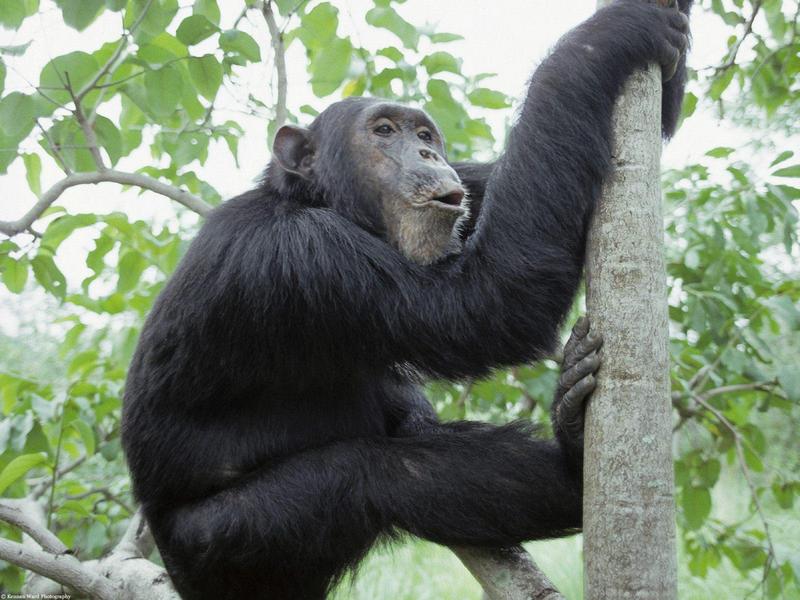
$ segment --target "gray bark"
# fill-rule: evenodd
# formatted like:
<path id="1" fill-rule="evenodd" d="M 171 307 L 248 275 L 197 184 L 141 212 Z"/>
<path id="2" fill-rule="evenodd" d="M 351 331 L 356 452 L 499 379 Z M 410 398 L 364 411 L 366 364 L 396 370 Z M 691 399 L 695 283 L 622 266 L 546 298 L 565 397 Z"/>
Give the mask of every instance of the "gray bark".
<path id="1" fill-rule="evenodd" d="M 538 568 L 528 553 L 521 547 L 498 549 L 466 548 L 451 548 L 481 585 L 488 600 L 565 600 L 544 574 Z"/>
<path id="2" fill-rule="evenodd" d="M 676 598 L 676 571 L 673 468 L 671 456 L 671 413 L 669 392 L 668 321 L 663 246 L 663 229 L 660 183 L 660 70 L 654 66 L 631 77 L 617 105 L 614 120 L 613 172 L 605 185 L 602 200 L 591 227 L 587 251 L 587 309 L 593 325 L 604 337 L 604 359 L 587 413 L 584 466 L 584 587 L 586 599 L 641 599 L 668 600 Z"/>

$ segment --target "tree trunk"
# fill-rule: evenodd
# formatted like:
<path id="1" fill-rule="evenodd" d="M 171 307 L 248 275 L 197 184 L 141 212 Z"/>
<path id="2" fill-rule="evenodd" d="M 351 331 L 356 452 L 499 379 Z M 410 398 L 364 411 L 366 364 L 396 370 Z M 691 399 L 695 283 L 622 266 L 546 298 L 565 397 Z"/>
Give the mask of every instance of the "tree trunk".
<path id="1" fill-rule="evenodd" d="M 604 187 L 603 196 L 590 231 L 587 252 L 587 309 L 593 325 L 604 337 L 604 357 L 596 389 L 587 410 L 584 468 L 584 527 L 585 599 L 590 600 L 628 598 L 662 600 L 676 599 L 676 571 L 673 468 L 671 456 L 671 419 L 666 288 L 663 254 L 663 228 L 660 185 L 661 117 L 660 69 L 654 66 L 631 77 L 615 109 L 614 128 L 613 172 Z"/>

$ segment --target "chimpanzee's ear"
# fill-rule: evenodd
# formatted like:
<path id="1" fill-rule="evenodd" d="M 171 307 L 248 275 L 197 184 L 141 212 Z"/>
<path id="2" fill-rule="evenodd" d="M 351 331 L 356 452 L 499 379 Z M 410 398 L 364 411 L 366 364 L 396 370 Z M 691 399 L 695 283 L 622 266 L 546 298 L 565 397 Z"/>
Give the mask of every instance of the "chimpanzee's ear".
<path id="1" fill-rule="evenodd" d="M 284 125 L 277 132 L 273 145 L 273 156 L 284 170 L 298 175 L 306 179 L 311 179 L 313 172 L 313 161 L 314 155 L 309 130 L 295 125 Z"/>

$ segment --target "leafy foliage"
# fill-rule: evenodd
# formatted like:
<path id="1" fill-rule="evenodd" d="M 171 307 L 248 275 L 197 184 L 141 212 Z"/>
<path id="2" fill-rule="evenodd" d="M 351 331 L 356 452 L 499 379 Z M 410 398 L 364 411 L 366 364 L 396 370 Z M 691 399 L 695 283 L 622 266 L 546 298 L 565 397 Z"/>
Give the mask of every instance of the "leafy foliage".
<path id="1" fill-rule="evenodd" d="M 731 568 L 771 598 L 797 593 L 800 574 L 789 544 L 800 529 L 774 527 L 800 496 L 800 467 L 793 440 L 800 415 L 800 283 L 798 233 L 800 163 L 796 154 L 800 63 L 799 3 L 776 0 L 709 0 L 702 5 L 731 29 L 727 52 L 716 66 L 696 72 L 684 108 L 684 120 L 696 111 L 714 109 L 727 124 L 751 131 L 752 143 L 742 148 L 710 147 L 702 161 L 664 174 L 665 187 L 679 520 L 684 555 L 694 578 L 708 578 L 717 569 Z M 119 443 L 120 400 L 126 369 L 143 319 L 194 232 L 194 221 L 180 216 L 166 224 L 132 219 L 122 212 L 73 214 L 54 204 L 35 221 L 36 237 L 24 231 L 0 241 L 0 280 L 12 298 L 0 301 L 0 308 L 18 315 L 20 335 L 0 338 L 0 494 L 46 498 L 54 532 L 84 557 L 98 556 L 116 540 L 130 515 L 132 501 Z M 52 58 L 44 67 L 34 88 L 8 89 L 7 72 L 31 44 L 0 47 L 0 175 L 20 159 L 33 196 L 44 197 L 43 166 L 71 173 L 96 173 L 101 166 L 125 169 L 187 192 L 213 206 L 222 198 L 203 176 L 211 145 L 236 159 L 244 128 L 219 106 L 221 93 L 240 85 L 247 65 L 276 57 L 264 23 L 253 29 L 262 5 L 254 1 L 240 3 L 241 19 L 215 0 L 178 4 L 177 0 L 57 0 L 65 25 L 81 32 L 97 23 L 122 23 L 123 30 L 108 30 L 109 41 L 91 52 L 73 51 Z M 489 156 L 498 148 L 486 120 L 487 110 L 509 110 L 510 97 L 486 85 L 491 74 L 468 75 L 451 45 L 462 37 L 407 22 L 400 0 L 376 0 L 359 25 L 380 31 L 386 41 L 380 48 L 363 47 L 357 35 L 348 36 L 336 2 L 281 0 L 273 2 L 286 47 L 299 46 L 306 55 L 310 89 L 323 105 L 342 96 L 369 94 L 423 106 L 443 128 L 452 160 Z M 491 380 L 456 385 L 432 383 L 429 395 L 443 418 L 533 419 L 546 427 L 558 363 L 550 360 L 496 374 Z M 0 26 L 18 30 L 40 8 L 37 0 L 0 2 Z M 274 119 L 273 99 L 250 94 L 240 109 Z M 0 589 L 20 590 L 22 575 L 18 568 L 0 562 Z M 83 252 L 81 269 L 65 268 L 67 253 Z M 318 110 L 306 104 L 287 116 L 293 122 Z M 17 540 L 20 533 L 0 523 L 0 535 Z M 66 249 L 77 237 L 90 240 L 83 250 Z M 731 493 L 744 499 L 743 506 L 727 508 Z"/>

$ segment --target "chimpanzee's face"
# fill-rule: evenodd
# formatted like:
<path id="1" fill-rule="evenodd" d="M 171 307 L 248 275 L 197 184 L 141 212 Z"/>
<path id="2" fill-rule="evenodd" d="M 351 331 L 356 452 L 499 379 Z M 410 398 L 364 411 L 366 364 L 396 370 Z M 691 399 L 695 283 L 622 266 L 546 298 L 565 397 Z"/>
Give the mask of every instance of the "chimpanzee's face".
<path id="1" fill-rule="evenodd" d="M 424 111 L 389 102 L 356 99 L 343 101 L 333 105 L 317 118 L 310 130 L 292 125 L 283 126 L 277 133 L 273 148 L 273 155 L 282 169 L 325 188 L 331 170 L 344 168 L 354 171 L 347 175 L 360 203 L 375 203 L 363 208 L 372 213 L 379 213 L 386 233 L 386 240 L 410 259 L 423 264 L 431 263 L 461 247 L 456 223 L 469 213 L 465 190 L 456 172 L 446 161 L 442 135 L 432 120 Z M 347 156 L 344 162 L 336 154 Z"/>
<path id="2" fill-rule="evenodd" d="M 456 222 L 467 214 L 468 208 L 465 191 L 457 174 L 445 159 L 444 143 L 440 132 L 429 116 L 423 111 L 393 103 L 382 102 L 365 106 L 354 123 L 350 150 L 358 169 L 359 180 L 367 187 L 370 196 L 380 202 L 389 242 L 397 246 L 408 258 L 424 264 L 432 262 L 449 252 L 457 249 L 457 237 L 454 233 Z"/>

